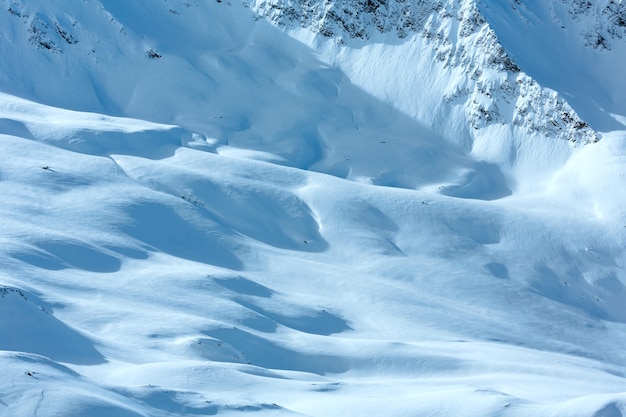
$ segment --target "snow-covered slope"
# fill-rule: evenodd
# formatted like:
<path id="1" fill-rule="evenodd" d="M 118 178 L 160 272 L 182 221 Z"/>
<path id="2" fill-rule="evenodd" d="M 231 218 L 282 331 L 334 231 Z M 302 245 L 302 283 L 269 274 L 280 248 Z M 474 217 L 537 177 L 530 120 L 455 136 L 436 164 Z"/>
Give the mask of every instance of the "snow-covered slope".
<path id="1" fill-rule="evenodd" d="M 497 109 L 500 97 L 490 95 L 502 88 L 507 103 L 521 94 L 518 86 L 484 71 L 526 72 L 543 86 L 554 89 L 572 105 L 594 129 L 607 130 L 623 128 L 624 90 L 620 72 L 614 69 L 624 66 L 624 38 L 626 31 L 626 11 L 621 1 L 610 0 L 594 1 L 558 0 L 519 1 L 463 0 L 404 2 L 395 0 L 346 2 L 341 0 L 322 2 L 246 0 L 246 4 L 278 25 L 287 27 L 302 26 L 342 44 L 367 44 L 373 41 L 394 44 L 413 41 L 416 34 L 425 39 L 427 46 L 418 52 L 433 48 L 435 59 L 445 63 L 444 68 L 460 67 L 478 83 L 479 94 L 488 92 L 486 99 L 491 103 L 491 121 L 503 121 Z M 571 113 L 569 106 L 559 103 L 557 113 L 542 115 L 542 123 L 557 122 L 559 126 L 576 126 L 581 121 L 573 114 L 563 117 L 564 113 Z M 518 83 L 531 83 L 535 90 L 541 89 L 531 80 L 518 78 Z M 547 101 L 534 91 L 531 99 L 535 102 Z M 437 72 L 437 79 L 447 79 L 450 71 Z M 462 83 L 461 89 L 475 89 L 474 84 Z M 481 119 L 481 114 L 475 109 L 474 119 Z M 404 84 L 412 78 L 402 76 Z M 546 125 L 555 136 L 554 127 Z M 529 94 L 522 88 L 522 96 Z M 394 67 L 395 61 L 386 61 Z M 453 74 L 458 78 L 462 73 Z"/>
<path id="2" fill-rule="evenodd" d="M 499 37 L 503 45 L 525 71 L 542 85 L 556 90 L 574 107 L 579 115 L 595 129 L 604 131 L 622 129 L 626 126 L 625 114 L 626 102 L 626 87 L 621 75 L 621 69 L 626 67 L 626 7 L 622 1 L 611 0 L 583 1 L 560 1 L 509 2 L 482 2 L 479 6 Z M 498 18 L 506 12 L 508 19 Z"/>
<path id="3" fill-rule="evenodd" d="M 566 91 L 559 92 L 541 85 L 518 65 L 516 51 L 528 49 L 517 44 L 510 51 L 504 48 L 494 27 L 480 8 L 489 9 L 489 5 L 472 0 L 451 1 L 397 2 L 323 2 L 291 2 L 252 2 L 249 6 L 280 26 L 286 26 L 301 40 L 320 51 L 323 60 L 341 68 L 350 80 L 374 96 L 429 127 L 436 126 L 435 131 L 478 159 L 498 165 L 507 179 L 518 187 L 532 187 L 564 161 L 559 157 L 570 153 L 565 144 L 541 140 L 541 145 L 550 148 L 538 151 L 537 140 L 528 150 L 529 138 L 548 138 L 580 143 L 596 142 L 601 135 L 593 130 L 565 100 Z M 497 3 L 510 10 L 500 11 L 500 15 L 515 15 L 515 8 Z M 569 76 L 571 84 L 580 83 L 583 77 Z M 516 39 L 516 30 L 501 35 Z M 311 29 L 324 36 L 311 37 Z M 603 117 L 615 121 L 605 111 Z M 525 30 L 537 31 L 537 27 L 533 26 Z M 537 153 L 545 156 L 538 162 Z M 532 158 L 526 159 L 525 154 L 532 154 Z M 607 126 L 598 124 L 597 129 Z"/>
<path id="4" fill-rule="evenodd" d="M 626 227 L 626 139 L 619 67 L 625 42 L 620 23 L 622 2 L 535 1 L 305 2 L 203 2 L 195 0 L 0 1 L 0 264 L 0 416 L 106 416 L 259 415 L 358 416 L 626 416 Z M 606 47 L 596 48 L 582 32 L 605 34 Z M 567 42 L 569 54 L 564 62 L 552 51 Z M 570 74 L 554 76 L 567 63 L 578 63 Z"/>

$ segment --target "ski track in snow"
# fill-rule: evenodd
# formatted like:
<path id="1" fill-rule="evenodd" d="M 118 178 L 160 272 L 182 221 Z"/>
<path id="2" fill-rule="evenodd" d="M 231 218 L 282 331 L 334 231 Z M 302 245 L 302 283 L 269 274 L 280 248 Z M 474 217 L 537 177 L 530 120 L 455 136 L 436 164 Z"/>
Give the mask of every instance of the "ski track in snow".
<path id="1" fill-rule="evenodd" d="M 626 415 L 626 208 L 626 132 L 605 117 L 620 121 L 620 100 L 610 107 L 602 89 L 612 88 L 615 74 L 605 67 L 586 66 L 601 89 L 569 90 L 584 76 L 573 72 L 559 81 L 523 52 L 512 32 L 534 37 L 527 25 L 550 16 L 589 34 L 591 17 L 573 19 L 558 1 L 550 12 L 540 0 L 507 10 L 508 2 L 479 1 L 476 5 L 519 65 L 541 84 L 572 96 L 575 110 L 607 129 L 599 142 L 583 145 L 501 122 L 471 127 L 472 101 L 447 87 L 475 82 L 432 58 L 437 51 L 419 34 L 402 38 L 372 32 L 370 42 L 315 37 L 305 28 L 277 28 L 237 2 L 204 4 L 194 0 L 50 2 L 0 0 L 0 196 L 0 416 L 159 416 L 260 414 L 270 416 L 528 416 L 615 417 Z M 613 51 L 580 52 L 585 45 L 567 46 L 579 56 L 604 53 L 601 64 L 615 60 L 624 43 L 615 37 Z M 555 95 L 528 81 L 528 91 L 540 91 L 547 104 L 565 108 Z M 483 80 L 502 86 L 516 81 L 488 71 Z M 544 117 L 536 110 L 528 116 L 538 127 Z M 586 97 L 607 108 L 581 105 Z M 549 55 L 552 42 L 533 52 Z"/>

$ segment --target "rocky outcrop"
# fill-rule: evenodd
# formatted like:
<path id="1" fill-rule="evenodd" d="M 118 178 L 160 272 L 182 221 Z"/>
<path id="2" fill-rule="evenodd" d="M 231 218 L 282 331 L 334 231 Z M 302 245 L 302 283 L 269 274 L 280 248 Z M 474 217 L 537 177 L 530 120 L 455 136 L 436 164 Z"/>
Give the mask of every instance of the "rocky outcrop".
<path id="1" fill-rule="evenodd" d="M 620 0 L 601 0 L 593 3 L 587 0 L 560 0 L 568 8 L 569 16 L 573 22 L 582 23 L 583 28 L 580 33 L 584 37 L 586 46 L 602 50 L 613 50 L 612 43 L 626 37 L 626 5 Z"/>

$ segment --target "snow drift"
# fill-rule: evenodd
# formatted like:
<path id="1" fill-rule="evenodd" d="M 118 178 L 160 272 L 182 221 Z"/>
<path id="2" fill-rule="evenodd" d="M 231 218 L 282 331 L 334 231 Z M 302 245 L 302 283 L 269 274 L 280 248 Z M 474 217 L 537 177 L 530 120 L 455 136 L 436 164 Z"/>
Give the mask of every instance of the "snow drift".
<path id="1" fill-rule="evenodd" d="M 163 416 L 257 413 L 264 415 L 620 416 L 626 413 L 626 277 L 625 117 L 620 69 L 624 55 L 623 4 L 616 1 L 433 1 L 329 2 L 149 0 L 132 1 L 0 0 L 0 195 L 0 322 L 3 330 L 0 340 L 0 415 Z"/>

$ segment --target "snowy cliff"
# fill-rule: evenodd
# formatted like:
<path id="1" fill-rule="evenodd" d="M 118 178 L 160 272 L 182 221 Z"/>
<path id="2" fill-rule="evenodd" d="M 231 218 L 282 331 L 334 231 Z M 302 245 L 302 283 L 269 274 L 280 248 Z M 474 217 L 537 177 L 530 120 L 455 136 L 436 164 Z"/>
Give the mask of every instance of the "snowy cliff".
<path id="1" fill-rule="evenodd" d="M 524 72 L 501 44 L 498 37 L 481 11 L 477 0 L 437 0 L 410 2 L 396 0 L 347 2 L 341 1 L 264 1 L 246 1 L 256 12 L 278 25 L 286 27 L 302 26 L 342 44 L 357 46 L 373 39 L 380 42 L 378 34 L 390 34 L 393 44 L 417 35 L 423 48 L 412 47 L 432 57 L 437 64 L 430 67 L 411 67 L 409 71 L 435 71 L 438 78 L 444 80 L 445 88 L 440 93 L 446 102 L 421 103 L 425 106 L 446 106 L 445 112 L 450 113 L 449 107 L 463 106 L 469 126 L 478 129 L 493 124 L 511 125 L 521 128 L 526 133 L 536 133 L 540 136 L 568 140 L 572 142 L 589 143 L 597 141 L 600 137 L 576 113 L 559 94 L 541 86 Z M 401 74 L 403 82 L 398 88 L 410 90 L 411 74 Z M 389 65 L 388 77 L 399 76 L 393 62 L 385 62 L 381 66 Z M 423 118 L 426 124 L 433 124 L 433 119 Z M 357 39 L 353 43 L 347 39 Z M 515 2 L 509 6 L 515 8 Z"/>

